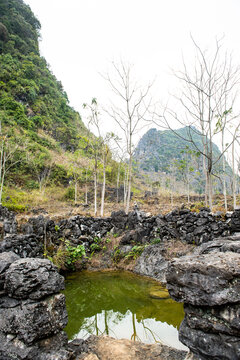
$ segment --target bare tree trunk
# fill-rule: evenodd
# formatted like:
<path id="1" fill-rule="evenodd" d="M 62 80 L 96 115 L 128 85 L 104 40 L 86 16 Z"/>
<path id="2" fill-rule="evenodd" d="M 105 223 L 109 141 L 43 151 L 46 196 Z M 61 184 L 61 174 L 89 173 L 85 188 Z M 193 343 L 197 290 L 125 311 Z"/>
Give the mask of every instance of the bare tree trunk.
<path id="1" fill-rule="evenodd" d="M 236 206 L 236 183 L 235 166 L 235 141 L 233 141 L 232 146 L 232 168 L 233 174 L 232 185 L 233 201 L 233 207 L 235 210 Z"/>
<path id="2" fill-rule="evenodd" d="M 130 153 L 129 162 L 129 170 L 128 187 L 127 200 L 126 204 L 126 208 L 125 212 L 128 213 L 129 211 L 131 195 L 131 191 L 132 175 L 132 153 Z"/>
<path id="3" fill-rule="evenodd" d="M 225 211 L 227 211 L 227 198 L 226 181 L 226 173 L 225 175 L 226 169 L 226 164 L 225 157 L 223 154 L 222 158 L 223 174 L 223 180 L 222 178 L 223 184 L 223 189 L 224 201 Z M 225 132 L 226 116 L 224 118 L 224 122 L 222 130 L 222 153 L 224 152 L 225 148 Z M 225 110 L 226 108 L 226 97 L 225 99 Z"/>
<path id="4" fill-rule="evenodd" d="M 171 198 L 171 207 L 173 207 L 173 191 L 171 187 L 170 200 Z"/>
<path id="5" fill-rule="evenodd" d="M 2 204 L 2 198 L 3 188 L 5 176 L 5 172 L 6 160 L 6 154 L 3 149 L 3 156 L 1 156 L 1 177 L 0 194 L 0 204 Z"/>
<path id="6" fill-rule="evenodd" d="M 190 181 L 189 166 L 189 160 L 190 162 L 188 155 L 187 158 L 187 193 L 188 205 L 190 202 Z"/>
<path id="7" fill-rule="evenodd" d="M 75 197 L 74 202 L 76 205 L 77 201 L 77 179 L 75 182 Z"/>
<path id="8" fill-rule="evenodd" d="M 212 179 L 211 172 L 208 171 L 207 174 L 207 187 L 208 185 L 207 191 L 208 195 L 209 207 L 212 212 L 213 203 L 212 200 Z"/>
<path id="9" fill-rule="evenodd" d="M 106 166 L 104 162 L 103 171 L 103 181 L 102 190 L 101 205 L 101 213 L 100 213 L 103 218 L 104 212 L 104 207 L 105 195 L 106 179 Z"/>
<path id="10" fill-rule="evenodd" d="M 87 177 L 87 172 L 86 170 L 86 175 L 85 182 L 86 180 L 85 187 L 85 203 L 87 206 L 88 202 L 88 192 Z"/>
<path id="11" fill-rule="evenodd" d="M 187 191 L 188 205 L 190 202 L 190 186 L 189 181 L 188 179 L 187 187 Z"/>
<path id="12" fill-rule="evenodd" d="M 94 214 L 96 217 L 97 213 L 97 170 L 95 167 L 94 172 Z"/>
<path id="13" fill-rule="evenodd" d="M 129 167 L 127 167 L 127 171 L 125 166 L 125 168 L 125 172 L 124 187 L 124 207 L 126 207 L 127 199 L 128 189 L 127 191 L 128 187 L 129 171 Z"/>
<path id="14" fill-rule="evenodd" d="M 98 215 L 97 214 L 97 167 L 98 163 L 97 154 L 95 154 L 94 161 L 94 216 Z"/>
<path id="15" fill-rule="evenodd" d="M 117 191 L 117 200 L 116 198 L 118 204 L 119 202 L 119 188 L 120 174 L 120 164 L 121 164 L 120 162 L 118 166 L 117 179 L 116 187 Z"/>

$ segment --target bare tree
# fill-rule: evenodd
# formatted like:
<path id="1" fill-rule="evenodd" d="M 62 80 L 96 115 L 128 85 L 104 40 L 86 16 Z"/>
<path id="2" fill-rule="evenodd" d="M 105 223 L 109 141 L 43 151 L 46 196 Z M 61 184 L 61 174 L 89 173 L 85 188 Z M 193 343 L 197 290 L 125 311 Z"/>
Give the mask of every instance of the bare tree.
<path id="1" fill-rule="evenodd" d="M 101 200 L 101 204 L 100 215 L 103 216 L 104 214 L 105 197 L 106 183 L 106 169 L 107 163 L 111 154 L 109 146 L 110 139 L 114 139 L 115 135 L 113 133 L 109 132 L 104 135 L 101 130 L 100 112 L 98 106 L 96 98 L 92 98 L 91 104 L 83 104 L 83 107 L 90 111 L 89 121 L 88 125 L 90 130 L 92 127 L 97 133 L 98 137 L 94 137 L 90 135 L 91 139 L 89 143 L 90 143 L 94 159 L 94 197 L 95 217 L 97 214 L 97 176 L 98 162 L 101 162 L 102 166 L 103 178 Z"/>
<path id="2" fill-rule="evenodd" d="M 109 110 L 106 110 L 107 114 L 115 121 L 118 126 L 120 131 L 125 139 L 128 157 L 128 170 L 126 173 L 127 191 L 125 210 L 127 214 L 129 211 L 131 193 L 132 179 L 132 165 L 134 146 L 134 137 L 142 127 L 145 120 L 146 122 L 151 102 L 149 94 L 152 83 L 149 83 L 145 88 L 138 85 L 133 76 L 133 66 L 121 62 L 119 63 L 112 62 L 112 68 L 113 72 L 110 76 L 109 72 L 104 78 L 110 86 L 111 89 L 115 95 L 115 101 L 111 105 Z"/>
<path id="3" fill-rule="evenodd" d="M 184 139 L 193 145 L 196 150 L 202 154 L 203 166 L 206 182 L 205 197 L 206 203 L 212 210 L 212 177 L 214 173 L 213 169 L 216 164 L 232 144 L 224 145 L 224 132 L 229 122 L 236 118 L 236 111 L 234 111 L 234 104 L 237 97 L 237 86 L 239 82 L 240 74 L 239 67 L 233 66 L 231 56 L 226 53 L 222 57 L 222 47 L 221 40 L 216 39 L 215 48 L 211 53 L 202 50 L 196 42 L 192 39 L 196 53 L 195 64 L 194 68 L 189 68 L 183 60 L 183 71 L 180 71 L 175 74 L 182 84 L 181 96 L 175 96 L 181 106 L 178 113 L 166 107 L 160 121 L 160 123 L 169 129 L 173 130 L 172 121 L 183 126 L 188 126 L 188 135 Z M 221 155 L 214 158 L 213 153 L 213 140 L 222 133 L 223 135 L 222 148 Z M 195 134 L 200 135 L 202 144 L 198 144 L 194 139 Z M 231 117 L 225 116 L 231 112 Z M 174 133 L 179 137 L 179 133 Z"/>
<path id="4" fill-rule="evenodd" d="M 12 143 L 10 138 L 5 134 L 2 133 L 1 120 L 0 123 L 0 205 L 2 204 L 2 200 L 3 188 L 5 183 L 5 179 L 6 175 L 13 166 L 18 165 L 16 164 L 20 162 L 20 160 L 15 157 L 16 153 L 20 150 L 18 145 Z"/>

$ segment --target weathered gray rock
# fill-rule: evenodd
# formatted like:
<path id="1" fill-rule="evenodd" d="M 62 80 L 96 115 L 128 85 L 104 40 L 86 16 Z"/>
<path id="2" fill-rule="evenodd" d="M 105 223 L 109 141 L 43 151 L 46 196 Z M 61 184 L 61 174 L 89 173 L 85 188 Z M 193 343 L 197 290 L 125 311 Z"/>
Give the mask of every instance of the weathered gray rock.
<path id="1" fill-rule="evenodd" d="M 51 336 L 61 331 L 67 324 L 68 318 L 65 303 L 65 296 L 62 294 L 57 294 L 37 302 L 26 300 L 14 307 L 10 306 L 8 307 L 0 308 L 0 331 L 7 335 L 10 334 L 15 336 L 26 344 L 31 344 L 38 340 Z"/>
<path id="2" fill-rule="evenodd" d="M 64 278 L 58 272 L 56 266 L 53 265 L 52 262 L 46 259 L 39 259 L 27 258 L 15 261 L 8 269 L 5 276 L 5 290 L 8 296 L 19 299 L 40 299 L 48 295 L 54 294 L 64 289 Z"/>
<path id="3" fill-rule="evenodd" d="M 42 258 L 43 256 L 43 245 L 41 239 L 39 238 L 35 235 L 34 234 L 24 235 L 11 234 L 11 235 L 6 236 L 2 242 L 0 244 L 0 253 L 3 252 L 7 252 L 11 251 L 15 253 L 21 257 L 21 258 L 32 257 L 37 257 Z"/>
<path id="4" fill-rule="evenodd" d="M 5 295 L 0 297 L 0 360 L 70 360 L 72 352 L 67 349 L 67 336 L 62 330 L 67 324 L 67 313 L 65 303 L 65 296 L 62 294 L 51 295 L 64 288 L 64 278 L 58 274 L 57 268 L 48 260 L 44 259 L 19 259 L 15 261 L 9 266 L 9 262 L 19 257 L 9 252 L 6 257 L 9 261 L 1 262 L 3 271 L 8 267 L 5 273 Z"/>
<path id="5" fill-rule="evenodd" d="M 3 289 L 5 280 L 5 273 L 6 271 L 13 262 L 19 259 L 19 256 L 12 252 L 3 252 L 5 253 L 0 253 L 0 291 Z"/>
<path id="6" fill-rule="evenodd" d="M 119 245 L 126 245 L 137 244 L 141 244 L 145 242 L 150 233 L 150 232 L 148 229 L 139 227 L 134 230 L 131 230 L 126 233 L 122 238 Z"/>
<path id="7" fill-rule="evenodd" d="M 184 307 L 185 315 L 186 313 L 185 319 L 188 326 L 193 329 L 198 329 L 203 331 L 206 333 L 221 333 L 226 335 L 239 336 L 240 332 L 240 304 L 228 305 L 219 306 L 211 307 L 203 306 L 205 307 L 198 307 L 189 305 L 185 305 Z"/>
<path id="8" fill-rule="evenodd" d="M 223 334 L 210 333 L 206 333 L 201 330 L 192 328 L 188 326 L 185 319 L 180 326 L 179 335 L 179 340 L 184 344 L 195 354 L 196 354 L 198 359 L 204 360 L 208 360 L 212 359 L 217 360 L 240 360 L 240 338 Z"/>
<path id="9" fill-rule="evenodd" d="M 227 237 L 229 238 L 219 238 L 210 242 L 202 244 L 202 245 L 198 247 L 194 250 L 194 254 L 207 254 L 215 252 L 225 252 L 229 251 L 233 252 L 240 253 L 240 239 L 231 237 Z"/>
<path id="10" fill-rule="evenodd" d="M 231 252 L 224 252 L 226 253 L 207 254 L 203 255 L 187 256 L 171 261 L 169 265 L 166 278 L 167 280 L 167 287 L 172 298 L 179 301 L 194 305 L 199 305 L 212 306 L 240 302 L 240 254 Z"/>
<path id="11" fill-rule="evenodd" d="M 146 247 L 141 255 L 138 259 L 133 271 L 141 275 L 143 275 L 150 276 L 164 283 L 166 282 L 166 271 L 168 266 L 168 262 L 165 258 L 164 255 L 165 251 L 166 251 L 164 247 L 160 245 L 151 245 L 147 247 Z"/>
<path id="12" fill-rule="evenodd" d="M 2 334 L 0 331 L 0 360 L 70 360 L 71 356 L 71 352 L 67 350 L 67 342 L 68 342 L 66 334 L 63 332 L 58 333 L 58 334 L 46 339 L 41 340 L 33 345 L 29 346 L 20 340 L 16 337 L 8 335 Z"/>

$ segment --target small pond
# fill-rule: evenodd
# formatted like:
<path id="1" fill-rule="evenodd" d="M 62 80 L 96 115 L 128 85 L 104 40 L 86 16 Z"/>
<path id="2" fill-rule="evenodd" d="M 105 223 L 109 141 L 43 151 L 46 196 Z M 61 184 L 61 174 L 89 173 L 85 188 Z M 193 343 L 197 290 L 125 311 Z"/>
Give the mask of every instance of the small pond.
<path id="1" fill-rule="evenodd" d="M 152 343 L 159 342 L 180 349 L 187 349 L 178 341 L 178 328 L 184 316 L 183 305 L 176 302 L 169 298 L 167 290 L 156 281 L 127 272 L 85 272 L 76 273 L 66 276 L 66 287 L 65 294 L 69 320 L 66 331 L 71 340 L 77 337 L 85 339 L 91 334 L 99 335 L 104 334 L 117 338 L 126 338 L 147 343 Z"/>

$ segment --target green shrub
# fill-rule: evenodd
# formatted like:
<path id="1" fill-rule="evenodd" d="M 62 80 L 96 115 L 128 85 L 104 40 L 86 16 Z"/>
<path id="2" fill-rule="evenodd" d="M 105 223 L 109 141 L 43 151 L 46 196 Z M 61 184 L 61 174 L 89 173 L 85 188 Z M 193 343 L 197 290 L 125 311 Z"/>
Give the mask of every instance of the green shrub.
<path id="1" fill-rule="evenodd" d="M 23 205 L 12 203 L 3 202 L 2 205 L 8 208 L 8 210 L 18 212 L 24 212 L 28 210 L 28 207 L 25 205 Z"/>
<path id="2" fill-rule="evenodd" d="M 125 257 L 126 259 L 130 259 L 131 258 L 135 260 L 135 259 L 141 255 L 147 245 L 135 245 L 131 250 Z"/>
<path id="3" fill-rule="evenodd" d="M 64 199 L 67 200 L 74 200 L 75 196 L 75 189 L 73 187 L 69 187 L 66 191 L 64 195 Z"/>
<path id="4" fill-rule="evenodd" d="M 33 180 L 29 180 L 25 182 L 25 185 L 27 189 L 31 190 L 35 189 L 39 189 L 39 183 L 37 181 Z"/>
<path id="5" fill-rule="evenodd" d="M 90 245 L 90 248 L 92 252 L 93 252 L 101 250 L 101 246 L 99 244 L 95 243 L 94 243 Z"/>
<path id="6" fill-rule="evenodd" d="M 71 269 L 75 269 L 75 265 L 74 265 L 76 262 L 84 257 L 86 257 L 86 254 L 84 245 L 78 245 L 77 247 L 71 246 L 69 241 L 67 240 L 65 240 L 66 250 L 67 253 L 66 260 L 65 262 L 67 267 Z"/>
<path id="7" fill-rule="evenodd" d="M 122 253 L 120 249 L 116 248 L 114 253 L 112 257 L 114 262 L 118 263 L 120 260 L 124 258 L 124 253 Z"/>

